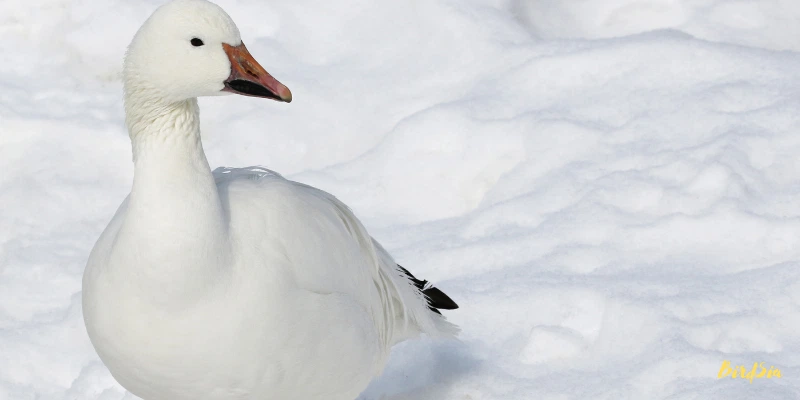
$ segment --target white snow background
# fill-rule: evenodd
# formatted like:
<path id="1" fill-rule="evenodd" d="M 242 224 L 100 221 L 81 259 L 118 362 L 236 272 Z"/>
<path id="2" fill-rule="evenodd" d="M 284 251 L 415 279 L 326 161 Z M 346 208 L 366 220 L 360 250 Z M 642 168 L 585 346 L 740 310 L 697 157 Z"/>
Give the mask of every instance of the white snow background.
<path id="1" fill-rule="evenodd" d="M 265 165 L 294 179 L 325 189 L 346 202 L 403 266 L 440 286 L 462 306 L 446 316 L 463 328 L 460 342 L 420 340 L 397 345 L 386 371 L 361 395 L 362 399 L 800 399 L 800 1 L 788 0 L 218 0 L 237 23 L 251 53 L 295 94 L 291 105 L 235 96 L 201 99 L 204 143 L 211 166 Z M 3 0 L 0 4 L 0 400 L 133 399 L 112 378 L 93 351 L 84 330 L 80 304 L 81 276 L 90 248 L 129 189 L 132 179 L 130 144 L 124 127 L 120 76 L 122 56 L 135 30 L 160 3 L 155 0 Z M 758 361 L 781 368 L 781 379 L 716 379 L 723 359 L 746 366 Z"/>

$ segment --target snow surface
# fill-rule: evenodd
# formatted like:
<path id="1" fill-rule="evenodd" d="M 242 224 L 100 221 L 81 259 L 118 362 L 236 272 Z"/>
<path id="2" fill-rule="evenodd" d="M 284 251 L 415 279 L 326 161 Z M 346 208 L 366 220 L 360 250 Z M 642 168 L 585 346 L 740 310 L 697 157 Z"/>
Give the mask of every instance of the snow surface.
<path id="1" fill-rule="evenodd" d="M 800 399 L 800 2 L 793 0 L 295 0 L 291 1 L 219 0 L 239 26 L 248 48 L 272 74 L 290 87 L 296 100 L 289 105 L 235 96 L 201 100 L 205 146 L 212 166 L 260 164 L 331 192 L 349 204 L 403 266 L 436 283 L 462 306 L 447 316 L 463 328 L 461 342 L 413 341 L 397 346 L 387 370 L 361 396 L 365 399 Z M 160 2 L 152 0 L 3 0 L 0 4 L 0 372 L 0 399 L 133 399 L 112 378 L 92 350 L 83 326 L 80 303 L 81 276 L 90 248 L 132 184 L 130 145 L 123 124 L 120 75 L 122 55 L 134 31 Z M 738 380 L 716 378 L 723 359 L 737 365 L 761 362 L 781 368 L 782 379 Z"/>

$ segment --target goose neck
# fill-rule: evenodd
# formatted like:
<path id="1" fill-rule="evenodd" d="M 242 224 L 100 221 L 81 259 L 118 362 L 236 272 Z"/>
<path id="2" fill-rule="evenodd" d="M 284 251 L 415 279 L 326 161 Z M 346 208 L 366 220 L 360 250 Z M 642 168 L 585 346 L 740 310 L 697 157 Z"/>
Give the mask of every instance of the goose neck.
<path id="1" fill-rule="evenodd" d="M 228 254 L 227 220 L 214 179 L 202 147 L 199 129 L 199 114 L 196 99 L 172 103 L 153 101 L 144 103 L 139 99 L 126 99 L 127 122 L 132 143 L 134 159 L 134 180 L 129 199 L 126 219 L 120 233 L 120 240 L 126 244 L 122 248 L 147 249 L 123 256 L 135 262 L 142 285 L 148 287 L 170 287 L 169 291 L 162 292 L 164 296 L 185 299 L 191 298 L 190 293 L 201 294 L 223 274 Z M 165 298 L 162 302 L 172 301 Z"/>

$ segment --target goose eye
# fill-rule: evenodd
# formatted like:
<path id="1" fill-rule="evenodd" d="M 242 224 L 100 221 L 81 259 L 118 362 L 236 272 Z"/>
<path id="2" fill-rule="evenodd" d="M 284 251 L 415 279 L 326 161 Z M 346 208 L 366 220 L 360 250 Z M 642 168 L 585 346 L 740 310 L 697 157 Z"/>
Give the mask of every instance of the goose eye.
<path id="1" fill-rule="evenodd" d="M 192 40 L 191 38 L 191 44 L 196 47 L 203 46 L 204 44 L 204 43 L 201 39 L 197 38 L 193 38 Z"/>

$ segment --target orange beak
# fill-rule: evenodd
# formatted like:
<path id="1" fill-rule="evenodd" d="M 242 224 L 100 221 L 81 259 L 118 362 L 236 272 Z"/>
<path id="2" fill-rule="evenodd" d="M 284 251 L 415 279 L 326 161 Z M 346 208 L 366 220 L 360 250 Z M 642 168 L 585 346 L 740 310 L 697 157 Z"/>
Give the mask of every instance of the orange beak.
<path id="1" fill-rule="evenodd" d="M 222 46 L 230 61 L 231 65 L 231 73 L 228 79 L 224 82 L 225 86 L 223 91 L 249 96 L 267 98 L 288 103 L 292 101 L 292 95 L 289 89 L 274 78 L 256 61 L 246 48 L 244 43 L 237 46 L 233 46 L 223 43 Z"/>

